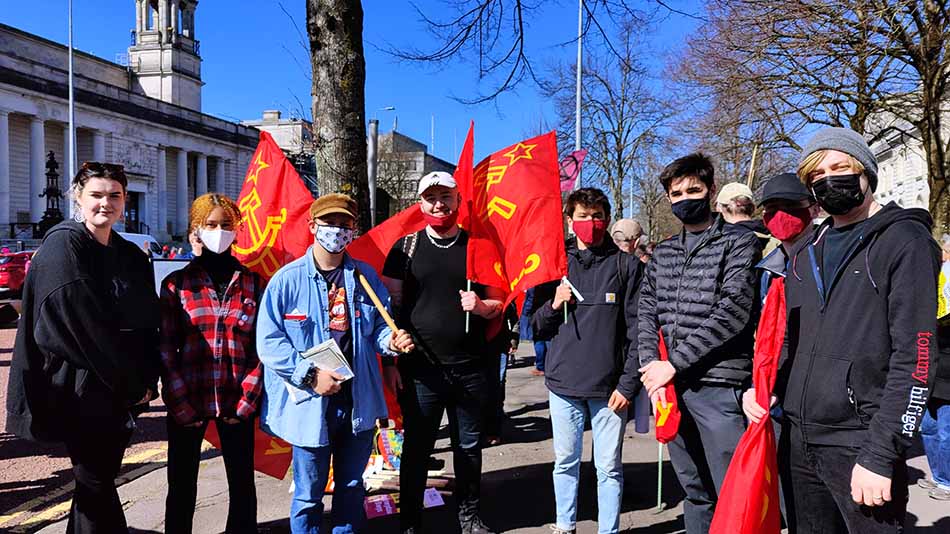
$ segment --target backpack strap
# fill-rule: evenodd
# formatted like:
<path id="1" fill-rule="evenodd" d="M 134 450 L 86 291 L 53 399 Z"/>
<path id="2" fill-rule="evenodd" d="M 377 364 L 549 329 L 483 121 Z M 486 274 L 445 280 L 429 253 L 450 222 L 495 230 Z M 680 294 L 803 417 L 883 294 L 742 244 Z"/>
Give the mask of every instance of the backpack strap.
<path id="1" fill-rule="evenodd" d="M 624 263 L 624 259 L 625 253 L 619 250 L 616 254 L 617 258 L 618 276 L 620 280 L 621 284 L 621 293 L 625 295 L 626 289 L 627 281 L 627 275 Z"/>
<path id="2" fill-rule="evenodd" d="M 412 259 L 416 250 L 419 238 L 419 231 L 406 236 L 403 240 L 403 245 L 402 249 L 406 257 L 405 272 L 407 275 L 410 271 Z"/>

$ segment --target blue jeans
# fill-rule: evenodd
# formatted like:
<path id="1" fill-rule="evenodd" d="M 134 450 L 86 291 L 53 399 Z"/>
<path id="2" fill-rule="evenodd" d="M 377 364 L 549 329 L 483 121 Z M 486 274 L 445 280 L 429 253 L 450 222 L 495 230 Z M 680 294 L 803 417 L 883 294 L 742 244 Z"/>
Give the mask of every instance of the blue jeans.
<path id="1" fill-rule="evenodd" d="M 925 451 L 934 481 L 945 489 L 950 489 L 950 404 L 942 404 L 927 410 L 921 424 L 920 430 Z"/>
<path id="2" fill-rule="evenodd" d="M 535 359 L 535 365 L 536 369 L 540 371 L 544 371 L 545 364 L 545 360 L 547 349 L 547 341 L 534 341 Z"/>
<path id="3" fill-rule="evenodd" d="M 619 531 L 623 478 L 621 455 L 626 418 L 626 409 L 620 415 L 607 407 L 608 399 L 583 399 L 559 396 L 551 391 L 549 397 L 555 457 L 553 476 L 557 514 L 556 527 L 565 530 L 573 530 L 576 525 L 577 498 L 585 419 L 590 417 L 593 441 L 593 458 L 597 474 L 598 516 L 598 534 L 613 534 Z"/>
<path id="4" fill-rule="evenodd" d="M 373 447 L 374 431 L 370 430 L 353 434 L 351 421 L 353 405 L 341 398 L 343 394 L 339 393 L 330 398 L 326 419 L 328 425 L 330 445 L 322 447 L 310 448 L 294 446 L 292 466 L 295 489 L 291 504 L 290 519 L 291 533 L 296 534 L 319 534 L 323 517 L 324 506 L 322 501 L 328 478 L 331 456 L 333 460 L 333 473 L 335 484 L 332 502 L 331 516 L 332 534 L 341 534 L 357 532 L 361 530 L 365 522 L 363 474 Z"/>

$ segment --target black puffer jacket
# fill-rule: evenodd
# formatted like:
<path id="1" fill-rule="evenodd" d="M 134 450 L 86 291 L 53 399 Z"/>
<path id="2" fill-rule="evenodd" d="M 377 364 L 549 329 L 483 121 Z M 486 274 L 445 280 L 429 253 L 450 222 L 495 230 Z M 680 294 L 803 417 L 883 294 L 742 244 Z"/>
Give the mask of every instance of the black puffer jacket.
<path id="1" fill-rule="evenodd" d="M 717 217 L 712 224 L 701 236 L 694 249 L 688 255 L 685 246 L 685 231 L 660 243 L 647 267 L 641 290 L 639 313 L 639 356 L 642 365 L 658 359 L 658 331 L 662 328 L 671 363 L 677 372 L 674 383 L 693 387 L 698 383 L 721 386 L 743 387 L 750 379 L 756 318 L 755 281 L 754 267 L 760 256 L 757 238 L 753 232 L 725 232 L 723 218 Z"/>

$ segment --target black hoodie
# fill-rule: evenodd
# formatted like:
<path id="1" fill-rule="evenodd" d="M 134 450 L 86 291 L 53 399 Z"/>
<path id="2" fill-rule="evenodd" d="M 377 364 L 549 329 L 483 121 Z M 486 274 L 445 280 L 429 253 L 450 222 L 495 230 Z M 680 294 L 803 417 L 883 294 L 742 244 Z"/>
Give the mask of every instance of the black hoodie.
<path id="1" fill-rule="evenodd" d="M 833 222 L 830 217 L 816 231 L 813 237 L 798 244 L 792 252 L 787 284 L 787 355 L 779 376 L 779 395 L 790 421 L 801 428 L 804 438 L 811 444 L 860 448 L 857 463 L 877 474 L 890 477 L 918 429 L 927 400 L 937 362 L 936 313 L 936 284 L 940 266 L 940 250 L 929 232 L 933 221 L 924 209 L 903 209 L 891 202 L 854 231 L 862 233 L 848 252 L 826 288 L 820 272 L 825 234 Z"/>
<path id="2" fill-rule="evenodd" d="M 51 229 L 33 258 L 25 283 L 8 387 L 6 431 L 26 439 L 42 441 L 62 441 L 67 434 L 82 428 L 82 422 L 93 417 L 108 418 L 128 423 L 130 407 L 143 398 L 149 389 L 154 393 L 160 368 L 157 338 L 159 322 L 158 302 L 151 265 L 141 249 L 112 232 L 110 246 L 99 244 L 80 222 L 63 222 Z"/>
<path id="3" fill-rule="evenodd" d="M 609 238 L 597 249 L 577 250 L 575 238 L 567 241 L 568 278 L 585 299 L 569 306 L 569 320 L 565 324 L 563 310 L 554 310 L 551 305 L 558 281 L 539 286 L 534 293 L 532 324 L 535 340 L 552 340 L 545 362 L 545 377 L 548 388 L 557 395 L 589 399 L 608 398 L 615 389 L 631 402 L 640 388 L 637 351 L 637 312 L 638 292 L 642 275 L 642 264 L 635 256 L 621 252 Z"/>

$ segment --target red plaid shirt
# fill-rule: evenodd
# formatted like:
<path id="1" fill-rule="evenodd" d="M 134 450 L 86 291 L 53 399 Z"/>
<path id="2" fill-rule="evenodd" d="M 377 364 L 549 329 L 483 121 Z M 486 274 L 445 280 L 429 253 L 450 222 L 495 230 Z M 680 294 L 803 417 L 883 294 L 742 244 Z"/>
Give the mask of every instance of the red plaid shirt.
<path id="1" fill-rule="evenodd" d="M 235 272 L 223 298 L 219 299 L 209 275 L 200 265 L 192 261 L 183 270 L 171 274 L 163 281 L 160 298 L 162 314 L 160 349 L 163 363 L 162 395 L 169 412 L 180 425 L 220 417 L 236 417 L 247 419 L 256 411 L 262 389 L 262 369 L 256 350 L 255 327 L 259 301 L 262 291 L 259 276 L 243 268 Z"/>

